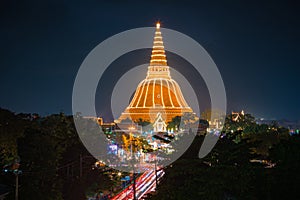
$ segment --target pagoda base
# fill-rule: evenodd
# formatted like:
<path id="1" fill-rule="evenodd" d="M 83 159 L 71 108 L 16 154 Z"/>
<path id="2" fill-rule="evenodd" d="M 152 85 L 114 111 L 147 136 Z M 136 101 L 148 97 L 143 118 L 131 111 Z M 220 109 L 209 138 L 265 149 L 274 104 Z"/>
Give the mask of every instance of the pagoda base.
<path id="1" fill-rule="evenodd" d="M 188 108 L 160 108 L 162 107 L 154 108 L 137 108 L 131 107 L 133 108 L 128 108 L 124 111 L 116 122 L 120 122 L 128 118 L 133 121 L 135 122 L 140 120 L 140 119 L 144 121 L 148 121 L 152 124 L 154 122 L 156 118 L 158 113 L 161 113 L 162 118 L 163 118 L 166 123 L 172 121 L 173 118 L 177 116 L 182 116 L 184 112 L 185 113 L 191 113 L 193 112 L 191 108 L 187 107 Z"/>

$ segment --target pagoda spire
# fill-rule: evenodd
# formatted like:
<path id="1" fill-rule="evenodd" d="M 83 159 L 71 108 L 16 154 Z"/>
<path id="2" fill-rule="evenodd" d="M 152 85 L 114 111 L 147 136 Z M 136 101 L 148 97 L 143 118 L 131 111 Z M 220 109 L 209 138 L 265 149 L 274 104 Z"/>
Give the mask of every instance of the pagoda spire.
<path id="1" fill-rule="evenodd" d="M 181 116 L 185 113 L 193 113 L 193 110 L 190 108 L 185 100 L 180 88 L 177 82 L 171 78 L 169 65 L 168 67 L 161 31 L 160 24 L 157 22 L 155 32 L 153 46 L 150 63 L 148 66 L 148 70 L 146 78 L 140 82 L 130 103 L 123 113 L 121 115 L 117 121 L 117 123 L 128 118 L 134 121 L 137 121 L 141 119 L 152 123 L 156 123 L 156 131 L 165 131 L 166 124 L 162 121 L 168 122 L 172 121 L 173 118 L 177 116 Z M 162 118 L 157 120 L 157 116 Z"/>
<path id="2" fill-rule="evenodd" d="M 153 47 L 150 64 L 151 66 L 158 65 L 163 66 L 167 66 L 167 62 L 165 53 L 163 41 L 162 36 L 160 29 L 160 23 L 158 22 L 157 21 L 155 34 L 154 38 Z"/>
<path id="3" fill-rule="evenodd" d="M 147 78 L 171 78 L 170 75 L 169 68 L 167 64 L 166 54 L 165 53 L 163 40 L 160 28 L 160 24 L 161 23 L 157 22 L 156 27 L 154 39 L 153 43 L 153 47 L 151 57 L 150 64 L 148 68 Z"/>

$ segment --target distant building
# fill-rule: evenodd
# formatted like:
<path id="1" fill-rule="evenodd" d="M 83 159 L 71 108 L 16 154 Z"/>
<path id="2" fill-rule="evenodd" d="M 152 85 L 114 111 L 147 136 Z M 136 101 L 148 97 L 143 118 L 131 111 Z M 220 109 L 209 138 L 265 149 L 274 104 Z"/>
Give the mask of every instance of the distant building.
<path id="1" fill-rule="evenodd" d="M 232 121 L 236 121 L 237 122 L 242 119 L 242 118 L 245 114 L 243 110 L 240 112 L 232 112 L 231 117 L 232 115 Z"/>
<path id="2" fill-rule="evenodd" d="M 205 135 L 207 132 L 208 127 L 209 129 L 209 125 L 208 121 L 204 120 L 199 120 L 199 122 L 197 130 L 197 135 Z"/>

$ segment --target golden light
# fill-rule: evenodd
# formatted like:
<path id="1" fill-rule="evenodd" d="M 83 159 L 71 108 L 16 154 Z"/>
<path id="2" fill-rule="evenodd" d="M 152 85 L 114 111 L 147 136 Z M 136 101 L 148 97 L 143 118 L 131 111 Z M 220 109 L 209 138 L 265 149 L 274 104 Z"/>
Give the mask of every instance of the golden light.
<path id="1" fill-rule="evenodd" d="M 118 121 L 121 121 L 130 118 L 134 121 L 141 119 L 148 121 L 152 123 L 155 121 L 155 117 L 150 116 L 156 116 L 160 111 L 160 105 L 163 110 L 165 121 L 167 122 L 171 121 L 173 117 L 178 116 L 182 116 L 184 112 L 190 113 L 194 112 L 188 105 L 184 98 L 180 88 L 176 81 L 171 78 L 170 73 L 169 67 L 167 63 L 167 58 L 165 53 L 163 40 L 160 28 L 160 23 L 158 20 L 156 23 L 156 28 L 154 36 L 153 47 L 150 62 L 147 73 L 146 78 L 140 82 L 132 99 L 129 105 L 121 115 Z M 131 134 L 135 130 L 129 127 L 127 127 Z"/>
<path id="2" fill-rule="evenodd" d="M 160 23 L 158 21 L 156 24 L 156 28 L 159 29 L 160 27 Z"/>

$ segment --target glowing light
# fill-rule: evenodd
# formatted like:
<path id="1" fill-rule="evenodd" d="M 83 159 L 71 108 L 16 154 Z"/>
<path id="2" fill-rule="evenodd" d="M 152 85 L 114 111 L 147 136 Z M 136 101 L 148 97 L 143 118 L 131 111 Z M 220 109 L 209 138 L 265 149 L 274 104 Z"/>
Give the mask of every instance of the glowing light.
<path id="1" fill-rule="evenodd" d="M 142 96 L 143 95 L 139 95 L 139 97 L 138 101 L 136 105 L 136 107 L 137 109 L 140 102 L 140 100 Z M 146 81 L 144 81 L 143 84 L 141 94 L 143 94 L 145 83 L 146 85 Z"/>
<path id="2" fill-rule="evenodd" d="M 160 27 L 160 23 L 158 21 L 156 24 L 156 28 L 159 29 Z"/>
<path id="3" fill-rule="evenodd" d="M 151 57 L 146 78 L 138 85 L 133 98 L 129 105 L 124 112 L 120 115 L 119 122 L 127 118 L 134 120 L 142 119 L 154 122 L 151 116 L 155 115 L 163 109 L 165 114 L 166 119 L 163 120 L 166 122 L 171 121 L 173 117 L 177 116 L 181 116 L 184 112 L 193 112 L 186 102 L 179 86 L 170 76 L 170 72 L 165 53 L 163 39 L 161 35 L 160 28 L 160 24 L 159 21 L 156 25 L 156 29 L 153 44 L 152 54 Z M 160 105 L 159 108 L 156 103 Z"/>
<path id="4" fill-rule="evenodd" d="M 158 59 L 152 59 L 151 62 L 168 62 L 166 60 Z"/>
<path id="5" fill-rule="evenodd" d="M 169 87 L 168 91 L 169 97 L 172 107 L 174 107 L 174 106 L 171 96 L 170 92 L 170 88 L 169 81 L 165 81 L 167 82 L 168 89 Z"/>
<path id="6" fill-rule="evenodd" d="M 147 85 L 146 93 L 145 97 L 149 96 L 148 95 L 148 90 L 150 82 L 150 80 Z M 145 108 L 147 98 L 144 98 L 144 104 L 143 104 Z"/>
<path id="7" fill-rule="evenodd" d="M 162 45 L 154 45 L 153 48 L 164 48 L 164 46 Z"/>
<path id="8" fill-rule="evenodd" d="M 155 107 L 155 99 L 154 101 L 155 97 L 154 99 L 155 89 L 155 85 L 156 79 L 154 79 L 153 88 L 152 102 L 153 107 Z"/>
<path id="9" fill-rule="evenodd" d="M 165 54 L 155 54 L 153 55 L 150 56 L 152 57 L 158 56 L 165 57 L 167 56 Z"/>
<path id="10" fill-rule="evenodd" d="M 160 49 L 156 50 L 152 50 L 152 53 L 159 52 L 163 52 L 164 53 L 165 52 L 164 49 Z"/>
<path id="11" fill-rule="evenodd" d="M 161 98 L 162 106 L 165 107 L 163 96 L 163 87 L 162 78 L 160 78 L 161 89 L 160 87 L 161 91 L 160 91 L 162 95 L 161 94 Z"/>

